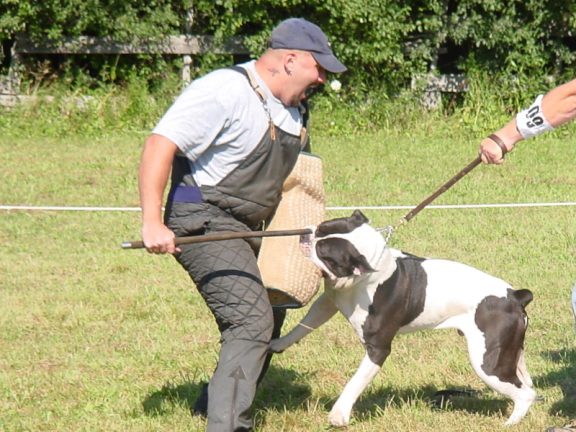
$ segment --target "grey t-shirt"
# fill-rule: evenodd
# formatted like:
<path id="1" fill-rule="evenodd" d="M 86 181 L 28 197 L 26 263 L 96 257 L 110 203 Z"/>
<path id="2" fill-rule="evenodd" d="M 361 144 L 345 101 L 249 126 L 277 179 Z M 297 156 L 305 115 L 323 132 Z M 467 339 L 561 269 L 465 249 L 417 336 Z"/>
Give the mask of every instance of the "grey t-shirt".
<path id="1" fill-rule="evenodd" d="M 154 128 L 153 133 L 161 135 L 173 141 L 189 160 L 193 177 L 197 185 L 215 185 L 242 162 L 254 149 L 270 126 L 268 116 L 260 99 L 250 85 L 248 79 L 241 73 L 228 69 L 221 69 L 212 72 L 192 82 L 180 95 Z M 254 61 L 238 65 L 250 71 L 267 96 L 266 100 L 273 121 L 276 126 L 293 135 L 299 135 L 302 127 L 302 117 L 297 107 L 286 107 L 280 100 L 273 96 L 255 70 Z"/>

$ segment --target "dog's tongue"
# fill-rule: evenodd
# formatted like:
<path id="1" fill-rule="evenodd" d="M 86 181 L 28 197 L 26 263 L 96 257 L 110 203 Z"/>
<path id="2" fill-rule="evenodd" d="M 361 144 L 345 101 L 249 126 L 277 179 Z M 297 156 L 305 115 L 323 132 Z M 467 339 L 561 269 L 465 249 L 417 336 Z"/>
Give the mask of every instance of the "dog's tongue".
<path id="1" fill-rule="evenodd" d="M 299 245 L 302 252 L 305 257 L 310 257 L 311 255 L 312 239 L 312 235 L 310 234 L 304 234 L 300 236 L 300 238 Z"/>

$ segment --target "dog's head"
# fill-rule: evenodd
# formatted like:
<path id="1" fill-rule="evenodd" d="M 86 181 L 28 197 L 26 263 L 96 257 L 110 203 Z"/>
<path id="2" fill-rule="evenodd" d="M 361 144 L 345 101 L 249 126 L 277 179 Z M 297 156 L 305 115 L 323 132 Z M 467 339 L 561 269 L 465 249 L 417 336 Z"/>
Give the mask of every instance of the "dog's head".
<path id="1" fill-rule="evenodd" d="M 351 278 L 375 271 L 386 244 L 383 238 L 375 229 L 370 226 L 367 218 L 360 210 L 355 210 L 350 217 L 338 218 L 326 221 L 313 228 L 313 234 L 302 236 L 300 240 L 303 251 L 322 271 L 325 277 L 333 281 L 342 278 Z"/>

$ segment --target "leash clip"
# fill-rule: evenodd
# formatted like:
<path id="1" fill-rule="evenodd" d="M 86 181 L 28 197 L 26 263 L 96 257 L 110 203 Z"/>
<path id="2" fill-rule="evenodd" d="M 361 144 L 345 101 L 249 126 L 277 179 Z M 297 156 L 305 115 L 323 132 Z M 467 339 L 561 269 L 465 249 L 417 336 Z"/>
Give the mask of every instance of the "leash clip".
<path id="1" fill-rule="evenodd" d="M 404 217 L 401 218 L 396 226 L 395 228 L 394 226 L 394 230 L 399 228 L 408 222 L 408 220 L 405 215 Z"/>
<path id="2" fill-rule="evenodd" d="M 389 241 L 395 229 L 393 226 L 389 225 L 383 228 L 378 228 L 377 231 L 385 233 L 384 238 L 386 244 L 388 244 Z"/>

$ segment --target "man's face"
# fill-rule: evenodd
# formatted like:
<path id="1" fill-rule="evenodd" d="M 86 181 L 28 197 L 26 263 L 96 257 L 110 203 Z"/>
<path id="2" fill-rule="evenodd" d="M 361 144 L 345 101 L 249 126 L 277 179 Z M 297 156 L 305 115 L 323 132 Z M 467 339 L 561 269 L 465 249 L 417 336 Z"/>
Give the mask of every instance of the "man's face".
<path id="1" fill-rule="evenodd" d="M 291 66 L 289 83 L 290 83 L 289 105 L 296 106 L 306 98 L 306 91 L 310 89 L 326 82 L 326 71 L 321 67 L 310 53 L 305 51 L 294 51 L 293 61 Z"/>

